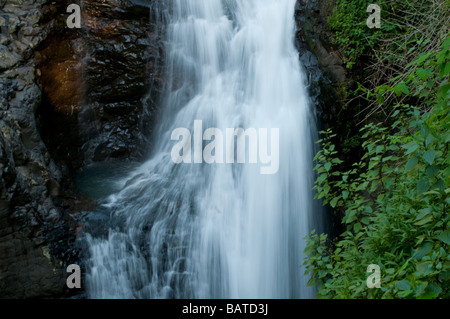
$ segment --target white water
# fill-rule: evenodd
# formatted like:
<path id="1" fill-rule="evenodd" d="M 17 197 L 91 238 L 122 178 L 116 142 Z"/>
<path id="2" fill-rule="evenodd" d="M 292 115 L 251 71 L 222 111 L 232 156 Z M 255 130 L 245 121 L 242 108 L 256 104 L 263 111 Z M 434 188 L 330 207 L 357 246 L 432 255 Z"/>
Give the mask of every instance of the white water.
<path id="1" fill-rule="evenodd" d="M 314 290 L 306 287 L 307 278 L 302 273 L 304 238 L 310 231 L 313 223 L 312 185 L 312 147 L 315 130 L 298 55 L 293 43 L 295 30 L 294 13 L 295 0 L 174 0 L 168 28 L 167 69 L 170 82 L 151 159 L 136 170 L 121 192 L 111 197 L 105 207 L 111 216 L 108 235 L 101 237 L 87 235 L 91 257 L 88 261 L 87 290 L 89 298 L 312 298 Z M 280 128 L 280 168 L 276 175 L 261 175 L 257 164 L 174 164 L 170 156 L 173 143 L 170 138 L 174 128 L 185 127 L 193 130 L 194 120 L 202 120 L 204 127 L 231 128 Z"/>

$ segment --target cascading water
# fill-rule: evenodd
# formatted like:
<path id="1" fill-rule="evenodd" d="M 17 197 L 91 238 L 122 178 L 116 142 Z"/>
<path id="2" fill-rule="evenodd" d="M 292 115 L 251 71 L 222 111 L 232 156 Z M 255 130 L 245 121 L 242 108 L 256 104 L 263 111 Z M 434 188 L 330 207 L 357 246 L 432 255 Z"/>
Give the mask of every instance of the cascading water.
<path id="1" fill-rule="evenodd" d="M 136 169 L 130 177 L 121 181 L 124 189 L 110 197 L 104 207 L 109 217 L 105 236 L 92 232 L 86 235 L 90 254 L 87 264 L 87 292 L 89 298 L 313 298 L 314 289 L 305 287 L 307 280 L 302 269 L 304 240 L 314 223 L 312 158 L 315 127 L 294 42 L 294 9 L 296 0 L 177 0 L 172 3 L 168 27 L 167 52 L 167 69 L 169 82 L 151 159 Z M 170 155 L 175 142 L 170 138 L 176 128 L 186 128 L 194 132 L 194 122 L 201 120 L 204 128 L 217 128 L 224 132 L 229 128 L 279 128 L 279 170 L 274 174 L 261 174 L 261 164 L 236 164 L 174 163 Z"/>

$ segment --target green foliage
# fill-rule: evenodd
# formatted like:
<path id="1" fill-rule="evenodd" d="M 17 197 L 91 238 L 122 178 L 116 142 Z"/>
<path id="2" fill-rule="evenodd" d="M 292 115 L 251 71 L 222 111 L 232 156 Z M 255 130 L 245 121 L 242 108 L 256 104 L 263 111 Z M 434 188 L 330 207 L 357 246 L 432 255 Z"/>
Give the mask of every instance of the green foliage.
<path id="1" fill-rule="evenodd" d="M 343 48 L 346 66 L 350 69 L 362 55 L 367 54 L 377 42 L 381 31 L 377 29 L 369 29 L 366 24 L 367 19 L 369 15 L 366 11 L 367 7 L 374 2 L 361 0 L 337 0 L 332 14 L 328 20 L 331 29 L 335 31 L 334 36 L 334 41 L 339 47 Z"/>
<path id="2" fill-rule="evenodd" d="M 449 225 L 450 189 L 450 86 L 449 82 L 450 64 L 450 39 L 448 35 L 437 50 L 421 54 L 409 65 L 402 82 L 378 87 L 371 97 L 383 100 L 387 92 L 392 92 L 397 96 L 407 96 L 409 101 L 415 101 L 415 105 L 400 103 L 394 106 L 389 123 L 369 123 L 361 129 L 364 153 L 360 161 L 353 164 L 352 169 L 341 171 L 341 161 L 332 140 L 335 135 L 329 130 L 322 133 L 324 137 L 320 141 L 322 148 L 315 157 L 317 164 L 314 169 L 318 174 L 315 186 L 317 197 L 343 215 L 342 221 L 346 229 L 337 240 L 330 242 L 325 234 L 312 233 L 309 237 L 305 251 L 306 274 L 311 276 L 310 284 L 319 284 L 318 298 L 450 298 L 450 229 Z M 381 266 L 381 289 L 369 289 L 366 285 L 367 274 L 366 269 L 371 263 Z"/>
<path id="3" fill-rule="evenodd" d="M 329 27 L 334 32 L 333 42 L 342 49 L 344 61 L 348 69 L 352 69 L 355 64 L 370 61 L 374 64 L 371 73 L 385 78 L 390 76 L 390 72 L 403 67 L 402 61 L 410 62 L 410 55 L 434 45 L 432 37 L 442 32 L 446 33 L 445 26 L 448 22 L 448 13 L 450 5 L 450 1 L 446 0 L 439 1 L 419 0 L 380 0 L 376 1 L 352 0 L 336 0 L 332 15 L 328 17 Z M 366 10 L 370 4 L 378 4 L 381 9 L 381 28 L 368 29 L 366 22 L 370 14 Z M 390 63 L 390 68 L 383 68 L 382 74 L 378 73 L 380 65 Z M 406 89 L 400 85 L 399 90 Z M 437 28 L 438 25 L 445 28 Z"/>

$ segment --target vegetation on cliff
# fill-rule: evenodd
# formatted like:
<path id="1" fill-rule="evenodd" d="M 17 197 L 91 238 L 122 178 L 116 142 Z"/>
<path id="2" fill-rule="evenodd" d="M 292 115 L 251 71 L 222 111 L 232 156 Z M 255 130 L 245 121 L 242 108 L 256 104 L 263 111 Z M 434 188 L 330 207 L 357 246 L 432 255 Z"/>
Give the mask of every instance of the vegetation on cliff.
<path id="1" fill-rule="evenodd" d="M 318 284 L 318 298 L 449 298 L 450 258 L 449 252 L 450 238 L 449 220 L 450 192 L 450 119 L 449 115 L 450 95 L 449 76 L 450 72 L 449 1 L 398 0 L 381 2 L 382 14 L 382 29 L 372 30 L 365 26 L 367 1 L 338 0 L 333 14 L 330 18 L 330 27 L 336 31 L 334 41 L 342 47 L 348 68 L 364 69 L 364 79 L 347 97 L 347 107 L 352 107 L 355 99 L 359 101 L 358 111 L 364 112 L 364 120 L 358 124 L 354 118 L 352 125 L 360 125 L 361 156 L 353 159 L 351 164 L 343 160 L 332 129 L 322 132 L 321 148 L 316 157 L 316 197 L 330 205 L 342 220 L 344 231 L 336 240 L 324 234 L 311 233 L 306 250 L 306 273 L 311 275 L 310 284 Z M 380 266 L 380 289 L 367 287 L 368 265 Z"/>

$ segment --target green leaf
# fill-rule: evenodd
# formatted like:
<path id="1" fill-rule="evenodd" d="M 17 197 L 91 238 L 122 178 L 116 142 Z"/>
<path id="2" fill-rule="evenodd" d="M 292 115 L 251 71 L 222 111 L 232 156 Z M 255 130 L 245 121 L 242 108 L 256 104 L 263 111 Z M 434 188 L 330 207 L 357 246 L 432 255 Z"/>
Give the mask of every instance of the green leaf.
<path id="1" fill-rule="evenodd" d="M 424 299 L 425 298 L 421 296 L 424 292 L 426 287 L 428 286 L 428 282 L 426 281 L 417 281 L 415 287 L 415 292 L 416 298 L 420 299 Z"/>
<path id="2" fill-rule="evenodd" d="M 363 226 L 359 223 L 355 223 L 353 227 L 353 229 L 355 233 L 359 233 L 361 231 L 362 227 Z"/>
<path id="3" fill-rule="evenodd" d="M 417 191 L 419 195 L 421 195 L 425 192 L 430 188 L 430 183 L 428 179 L 429 178 L 423 178 L 418 182 L 417 187 Z"/>
<path id="4" fill-rule="evenodd" d="M 328 162 L 324 164 L 324 168 L 328 171 L 330 171 L 332 164 L 329 162 Z"/>
<path id="5" fill-rule="evenodd" d="M 418 143 L 413 141 L 414 142 L 411 142 L 403 146 L 401 146 L 407 150 L 408 151 L 404 154 L 407 155 L 413 153 L 414 151 L 418 149 L 419 145 Z"/>
<path id="6" fill-rule="evenodd" d="M 417 237 L 418 241 L 417 240 L 416 245 L 420 245 L 423 241 L 425 239 L 425 235 L 421 235 Z"/>
<path id="7" fill-rule="evenodd" d="M 437 54 L 436 59 L 437 64 L 439 64 L 439 66 L 437 66 L 442 68 L 445 66 L 443 65 L 446 58 L 447 53 L 446 51 L 442 51 Z"/>
<path id="8" fill-rule="evenodd" d="M 438 297 L 442 290 L 440 287 L 434 284 L 431 284 L 427 286 L 423 292 L 424 293 L 419 294 L 417 297 L 421 299 L 434 299 L 437 297 Z"/>
<path id="9" fill-rule="evenodd" d="M 434 161 L 437 156 L 436 152 L 433 150 L 428 150 L 428 151 L 424 153 L 423 157 L 426 162 L 431 165 L 432 165 Z"/>
<path id="10" fill-rule="evenodd" d="M 382 153 L 382 152 L 384 149 L 384 145 L 378 145 L 376 148 L 376 154 Z"/>
<path id="11" fill-rule="evenodd" d="M 443 271 L 445 272 L 441 272 L 439 275 L 439 280 L 445 281 L 449 281 L 450 279 L 450 271 Z"/>
<path id="12" fill-rule="evenodd" d="M 400 290 L 404 291 L 408 291 L 411 290 L 411 286 L 408 280 L 401 280 L 403 281 L 399 281 L 395 282 L 395 287 Z"/>
<path id="13" fill-rule="evenodd" d="M 344 190 L 342 193 L 342 197 L 344 200 L 347 199 L 347 198 L 349 194 L 349 192 Z"/>
<path id="14" fill-rule="evenodd" d="M 445 41 L 442 43 L 441 48 L 444 49 L 450 49 L 450 37 L 447 37 Z"/>
<path id="15" fill-rule="evenodd" d="M 427 52 L 429 53 L 422 53 L 418 59 L 417 58 L 416 64 L 420 66 L 431 54 L 431 52 Z"/>
<path id="16" fill-rule="evenodd" d="M 384 94 L 386 91 L 390 91 L 393 89 L 388 85 L 380 85 L 382 86 L 378 86 L 375 90 L 375 94 L 376 93 Z"/>
<path id="17" fill-rule="evenodd" d="M 414 169 L 418 163 L 418 159 L 415 157 L 413 158 L 411 158 L 407 163 L 405 167 L 405 172 L 408 172 Z"/>
<path id="18" fill-rule="evenodd" d="M 435 166 L 428 166 L 426 170 L 426 174 L 431 178 L 432 178 L 439 173 L 439 169 Z"/>
<path id="19" fill-rule="evenodd" d="M 438 94 L 439 95 L 443 97 L 444 99 L 447 95 L 447 93 L 450 89 L 450 83 L 448 83 L 444 85 L 439 89 Z"/>
<path id="20" fill-rule="evenodd" d="M 440 76 L 443 77 L 450 74 L 450 62 L 446 62 L 445 65 L 443 65 L 441 69 Z"/>
<path id="21" fill-rule="evenodd" d="M 427 137 L 425 143 L 426 141 L 426 145 L 427 147 L 432 144 L 436 141 L 436 138 L 432 137 L 434 136 L 430 134 Z"/>
<path id="22" fill-rule="evenodd" d="M 400 96 L 402 92 L 403 93 L 407 95 L 411 94 L 410 93 L 409 87 L 407 86 L 405 82 L 401 81 L 403 82 L 401 82 L 394 86 L 394 91 L 397 96 Z"/>
<path id="23" fill-rule="evenodd" d="M 423 124 L 422 124 L 420 132 L 422 137 L 426 139 L 429 134 L 430 130 L 427 124 L 425 123 Z"/>
<path id="24" fill-rule="evenodd" d="M 418 277 L 423 277 L 429 275 L 432 271 L 432 263 L 430 262 L 423 262 L 416 265 L 416 271 L 415 275 Z"/>
<path id="25" fill-rule="evenodd" d="M 431 291 L 435 294 L 434 295 L 432 298 L 434 298 L 438 296 L 439 296 L 442 291 L 441 287 L 440 287 L 435 284 L 430 284 L 426 289 L 426 290 L 430 290 Z"/>
<path id="26" fill-rule="evenodd" d="M 313 276 L 308 280 L 307 285 L 308 287 L 312 287 L 317 285 L 317 280 L 315 276 Z"/>
<path id="27" fill-rule="evenodd" d="M 395 268 L 389 268 L 385 270 L 386 273 L 391 275 L 395 273 Z"/>
<path id="28" fill-rule="evenodd" d="M 418 77 L 424 81 L 425 81 L 434 74 L 428 69 L 427 69 L 420 68 L 416 70 L 416 75 L 417 73 Z"/>
<path id="29" fill-rule="evenodd" d="M 421 259 L 429 253 L 431 252 L 433 246 L 432 243 L 428 242 L 425 242 L 420 248 L 416 250 L 413 256 L 414 259 L 419 260 Z"/>
<path id="30" fill-rule="evenodd" d="M 421 226 L 430 222 L 433 220 L 433 216 L 429 216 L 427 217 L 422 219 L 414 223 L 414 225 L 419 226 Z"/>
<path id="31" fill-rule="evenodd" d="M 317 178 L 317 182 L 320 184 L 321 184 L 326 180 L 327 176 L 326 174 L 322 174 Z"/>
<path id="32" fill-rule="evenodd" d="M 420 220 L 429 214 L 432 210 L 430 207 L 426 207 L 428 208 L 421 209 L 419 215 L 418 214 L 415 220 Z"/>
<path id="33" fill-rule="evenodd" d="M 336 197 L 332 199 L 330 203 L 330 205 L 334 208 L 335 208 L 339 199 L 340 198 Z"/>
<path id="34" fill-rule="evenodd" d="M 448 229 L 444 231 L 439 235 L 438 234 L 437 238 L 448 245 L 450 245 L 450 230 Z"/>

